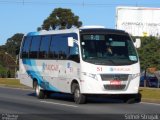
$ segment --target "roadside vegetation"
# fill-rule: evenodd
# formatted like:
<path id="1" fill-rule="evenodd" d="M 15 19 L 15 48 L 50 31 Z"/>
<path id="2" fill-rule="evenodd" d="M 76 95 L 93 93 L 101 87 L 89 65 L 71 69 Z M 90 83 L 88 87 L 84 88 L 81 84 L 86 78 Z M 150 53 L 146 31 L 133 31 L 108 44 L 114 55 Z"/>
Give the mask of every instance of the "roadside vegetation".
<path id="1" fill-rule="evenodd" d="M 141 87 L 140 90 L 141 95 L 142 93 L 142 100 L 143 102 L 147 102 L 160 103 L 160 88 L 145 88 Z"/>
<path id="2" fill-rule="evenodd" d="M 0 86 L 10 87 L 17 88 L 28 88 L 28 87 L 21 84 L 20 85 L 20 81 L 18 79 L 12 78 L 14 79 L 10 78 L 0 78 Z"/>
<path id="3" fill-rule="evenodd" d="M 141 40 L 141 46 L 138 50 L 139 58 L 140 56 L 141 69 L 144 70 L 148 68 L 157 68 L 155 69 L 160 70 L 160 53 L 159 55 L 160 51 L 160 38 L 149 36 L 151 37 L 142 37 Z"/>

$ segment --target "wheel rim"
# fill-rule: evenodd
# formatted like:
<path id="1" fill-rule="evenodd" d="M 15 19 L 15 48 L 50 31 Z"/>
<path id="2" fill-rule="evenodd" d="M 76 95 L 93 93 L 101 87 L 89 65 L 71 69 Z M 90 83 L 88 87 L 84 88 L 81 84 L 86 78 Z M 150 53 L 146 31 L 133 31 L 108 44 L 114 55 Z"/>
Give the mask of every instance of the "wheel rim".
<path id="1" fill-rule="evenodd" d="M 36 95 L 38 96 L 40 92 L 40 88 L 37 84 L 36 89 Z"/>
<path id="2" fill-rule="evenodd" d="M 80 96 L 80 90 L 79 89 L 75 89 L 75 94 L 74 95 L 76 101 Z"/>

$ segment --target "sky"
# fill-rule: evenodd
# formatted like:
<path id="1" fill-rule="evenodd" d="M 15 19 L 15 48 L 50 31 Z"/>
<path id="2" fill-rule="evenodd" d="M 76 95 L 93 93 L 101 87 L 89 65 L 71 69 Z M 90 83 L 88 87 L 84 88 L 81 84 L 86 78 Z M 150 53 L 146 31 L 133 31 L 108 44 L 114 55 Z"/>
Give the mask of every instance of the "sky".
<path id="1" fill-rule="evenodd" d="M 32 31 L 36 31 L 38 26 L 39 27 L 40 27 L 45 19 L 49 16 L 54 9 L 59 7 L 64 8 L 68 8 L 72 10 L 72 11 L 75 15 L 79 16 L 79 20 L 82 21 L 83 25 L 99 25 L 104 26 L 108 28 L 115 28 L 116 16 L 116 7 L 120 6 L 145 7 L 153 7 L 160 8 L 160 0 L 0 0 L 0 45 L 4 45 L 6 43 L 7 39 L 13 36 L 14 34 L 19 33 L 23 33 L 25 34 Z"/>

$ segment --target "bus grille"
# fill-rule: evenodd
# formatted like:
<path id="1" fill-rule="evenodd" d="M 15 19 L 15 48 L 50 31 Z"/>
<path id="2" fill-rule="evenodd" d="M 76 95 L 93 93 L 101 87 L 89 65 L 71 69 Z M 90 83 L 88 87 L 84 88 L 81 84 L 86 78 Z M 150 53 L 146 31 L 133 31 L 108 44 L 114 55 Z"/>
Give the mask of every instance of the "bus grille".
<path id="1" fill-rule="evenodd" d="M 104 81 L 108 81 L 117 79 L 123 81 L 127 81 L 128 80 L 128 76 L 130 75 L 126 74 L 102 74 L 100 75 L 103 82 Z"/>
<path id="2" fill-rule="evenodd" d="M 107 90 L 121 90 L 125 89 L 126 85 L 104 85 L 104 88 Z"/>

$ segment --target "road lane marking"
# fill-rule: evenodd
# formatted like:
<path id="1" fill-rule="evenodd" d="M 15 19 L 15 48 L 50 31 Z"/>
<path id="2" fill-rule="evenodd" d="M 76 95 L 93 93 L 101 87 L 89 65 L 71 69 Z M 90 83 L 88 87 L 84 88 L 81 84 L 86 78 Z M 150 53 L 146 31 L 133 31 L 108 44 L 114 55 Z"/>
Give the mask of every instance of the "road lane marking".
<path id="1" fill-rule="evenodd" d="M 142 102 L 140 103 L 145 104 L 156 105 L 160 106 L 160 104 L 156 103 L 150 103 L 146 102 Z"/>
<path id="2" fill-rule="evenodd" d="M 52 104 L 64 106 L 71 107 L 79 107 L 75 105 L 65 104 L 59 103 L 46 101 L 39 101 L 42 103 Z"/>

